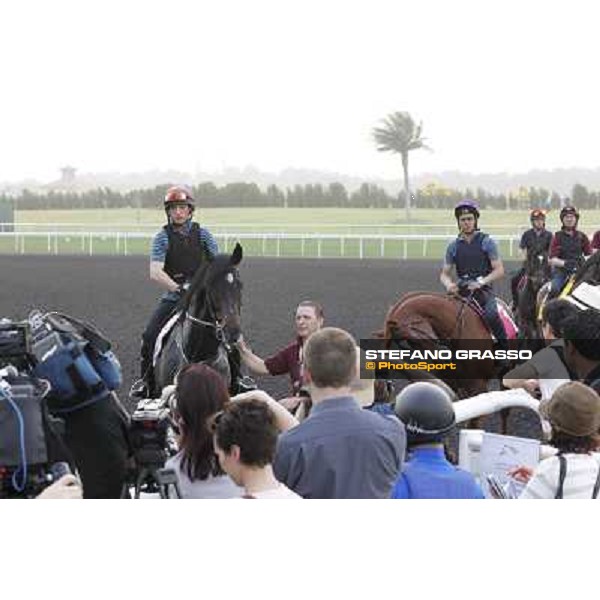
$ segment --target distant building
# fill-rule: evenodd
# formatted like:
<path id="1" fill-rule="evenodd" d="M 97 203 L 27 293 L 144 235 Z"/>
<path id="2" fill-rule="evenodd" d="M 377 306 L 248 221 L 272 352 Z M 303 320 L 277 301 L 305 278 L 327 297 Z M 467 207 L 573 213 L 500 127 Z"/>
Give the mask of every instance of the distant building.
<path id="1" fill-rule="evenodd" d="M 60 168 L 61 177 L 57 180 L 51 182 L 42 186 L 42 189 L 46 192 L 81 192 L 86 188 L 85 184 L 77 179 L 76 175 L 77 169 L 72 166 L 67 165 Z"/>

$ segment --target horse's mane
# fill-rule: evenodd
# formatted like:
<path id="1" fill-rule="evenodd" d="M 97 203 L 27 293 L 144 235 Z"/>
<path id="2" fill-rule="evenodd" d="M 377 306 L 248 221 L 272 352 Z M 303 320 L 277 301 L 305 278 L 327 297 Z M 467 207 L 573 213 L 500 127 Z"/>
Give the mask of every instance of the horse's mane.
<path id="1" fill-rule="evenodd" d="M 219 274 L 231 268 L 231 257 L 227 254 L 219 254 L 214 257 L 202 263 L 195 273 L 190 282 L 189 288 L 179 301 L 176 310 L 185 312 L 189 309 L 192 299 L 201 291 L 207 288 L 210 280 Z"/>
<path id="2" fill-rule="evenodd" d="M 598 284 L 600 283 L 600 252 L 597 252 L 588 258 L 588 259 L 578 270 L 575 277 L 575 284 L 578 284 L 584 281 L 589 283 Z"/>

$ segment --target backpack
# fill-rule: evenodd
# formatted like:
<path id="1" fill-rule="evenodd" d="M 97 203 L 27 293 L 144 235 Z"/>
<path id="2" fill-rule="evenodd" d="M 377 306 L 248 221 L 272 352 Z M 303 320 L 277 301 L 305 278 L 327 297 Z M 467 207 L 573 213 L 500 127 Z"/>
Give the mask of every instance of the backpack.
<path id="1" fill-rule="evenodd" d="M 103 398 L 120 387 L 122 380 L 121 366 L 117 358 L 111 350 L 111 344 L 94 326 L 63 314 L 54 312 L 45 314 L 36 311 L 28 317 L 32 327 L 32 350 L 36 363 L 33 371 L 36 377 L 48 380 L 52 388 L 47 400 L 52 412 L 64 413 L 74 411 Z"/>

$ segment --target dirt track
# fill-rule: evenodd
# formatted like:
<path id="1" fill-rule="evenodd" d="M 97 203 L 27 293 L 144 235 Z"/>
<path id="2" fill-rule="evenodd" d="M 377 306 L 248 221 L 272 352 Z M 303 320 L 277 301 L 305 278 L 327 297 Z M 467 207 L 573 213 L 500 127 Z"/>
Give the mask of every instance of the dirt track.
<path id="1" fill-rule="evenodd" d="M 244 287 L 243 323 L 246 338 L 259 355 L 266 356 L 291 339 L 293 311 L 300 299 L 315 299 L 324 305 L 327 324 L 346 328 L 358 338 L 367 336 L 381 327 L 387 308 L 403 293 L 418 290 L 439 290 L 438 275 L 440 263 L 427 261 L 388 261 L 269 259 L 250 258 L 243 261 L 241 271 Z M 92 321 L 103 330 L 112 341 L 123 366 L 125 392 L 137 374 L 140 335 L 160 293 L 148 279 L 147 259 L 140 257 L 100 257 L 0 256 L 0 272 L 2 276 L 2 292 L 0 296 L 0 317 L 22 319 L 34 308 L 58 310 Z M 537 428 L 528 414 L 516 411 L 511 425 L 519 435 L 535 435 Z M 287 391 L 287 378 L 265 378 L 259 383 L 269 392 L 281 395 Z M 498 289 L 506 299 L 508 287 L 506 283 Z"/>

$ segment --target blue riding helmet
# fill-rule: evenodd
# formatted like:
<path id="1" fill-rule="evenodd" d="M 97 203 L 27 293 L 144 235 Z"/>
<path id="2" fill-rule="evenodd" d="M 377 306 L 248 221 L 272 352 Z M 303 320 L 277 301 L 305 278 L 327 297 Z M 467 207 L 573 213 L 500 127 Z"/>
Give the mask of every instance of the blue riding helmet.
<path id="1" fill-rule="evenodd" d="M 478 203 L 474 201 L 469 199 L 464 199 L 459 202 L 455 207 L 454 211 L 455 217 L 457 221 L 462 214 L 474 214 L 476 221 L 480 216 Z"/>

